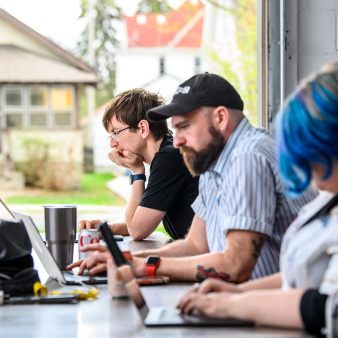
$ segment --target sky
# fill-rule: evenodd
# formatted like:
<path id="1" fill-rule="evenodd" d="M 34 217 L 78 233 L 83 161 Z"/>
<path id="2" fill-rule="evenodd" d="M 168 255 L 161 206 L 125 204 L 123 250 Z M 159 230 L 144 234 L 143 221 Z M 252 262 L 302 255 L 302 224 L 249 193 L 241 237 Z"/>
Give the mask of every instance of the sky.
<path id="1" fill-rule="evenodd" d="M 46 37 L 52 40 L 63 48 L 71 51 L 75 49 L 78 38 L 85 24 L 84 19 L 78 19 L 81 12 L 80 7 L 80 0 L 0 0 L 0 7 L 30 27 Z M 118 5 L 120 6 L 126 15 L 133 15 L 135 11 L 138 0 L 117 0 Z M 184 0 L 169 0 L 170 5 L 175 8 L 179 6 Z"/>

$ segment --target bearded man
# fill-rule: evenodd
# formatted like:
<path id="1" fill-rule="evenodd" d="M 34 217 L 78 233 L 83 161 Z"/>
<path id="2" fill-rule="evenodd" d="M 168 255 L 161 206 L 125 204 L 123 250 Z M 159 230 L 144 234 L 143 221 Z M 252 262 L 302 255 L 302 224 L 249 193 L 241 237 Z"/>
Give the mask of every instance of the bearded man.
<path id="1" fill-rule="evenodd" d="M 174 146 L 179 147 L 189 171 L 194 175 L 200 175 L 199 194 L 192 206 L 195 215 L 187 237 L 155 250 L 148 250 L 134 254 L 133 266 L 136 276 L 153 275 L 168 275 L 172 280 L 201 281 L 210 277 L 238 283 L 279 272 L 279 258 L 281 239 L 287 228 L 296 216 L 301 207 L 313 199 L 318 193 L 312 186 L 299 197 L 291 199 L 281 181 L 278 171 L 275 150 L 276 146 L 273 136 L 263 128 L 253 127 L 243 113 L 243 102 L 239 94 L 229 82 L 217 75 L 205 73 L 193 77 L 179 86 L 170 104 L 150 109 L 147 113 L 148 119 L 155 122 L 165 120 L 172 115 L 172 124 L 175 129 Z"/>

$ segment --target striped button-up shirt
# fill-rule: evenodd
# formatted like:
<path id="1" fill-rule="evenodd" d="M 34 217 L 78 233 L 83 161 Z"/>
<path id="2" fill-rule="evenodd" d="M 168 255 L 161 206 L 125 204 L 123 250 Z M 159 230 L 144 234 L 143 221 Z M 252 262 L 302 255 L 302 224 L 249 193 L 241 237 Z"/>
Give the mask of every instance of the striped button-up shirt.
<path id="1" fill-rule="evenodd" d="M 251 279 L 259 278 L 279 271 L 279 257 L 282 238 L 287 228 L 295 218 L 300 208 L 315 198 L 319 192 L 310 186 L 300 197 L 291 199 L 286 193 L 286 187 L 282 182 L 279 174 L 275 148 L 276 146 L 273 136 L 266 129 L 251 126 L 248 119 L 244 117 L 228 140 L 217 162 L 204 174 L 200 176 L 199 187 L 199 195 L 192 206 L 196 215 L 206 223 L 206 234 L 210 252 L 220 252 L 225 250 L 226 244 L 226 235 L 228 230 L 248 230 L 258 232 L 267 235 L 265 242 L 252 274 Z M 248 247 L 248 250 L 253 250 L 253 247 Z"/>

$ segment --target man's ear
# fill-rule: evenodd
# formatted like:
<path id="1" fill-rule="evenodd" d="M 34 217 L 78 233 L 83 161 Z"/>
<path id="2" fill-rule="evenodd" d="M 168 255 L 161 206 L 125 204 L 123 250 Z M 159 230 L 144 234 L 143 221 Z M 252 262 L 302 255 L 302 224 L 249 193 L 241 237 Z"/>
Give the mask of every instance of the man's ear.
<path id="1" fill-rule="evenodd" d="M 230 114 L 227 108 L 223 106 L 218 106 L 220 107 L 215 108 L 212 114 L 215 128 L 223 132 L 227 129 L 229 122 Z"/>
<path id="2" fill-rule="evenodd" d="M 144 139 L 146 139 L 148 136 L 150 132 L 149 126 L 149 122 L 146 120 L 141 120 L 138 125 L 141 131 L 141 137 Z"/>

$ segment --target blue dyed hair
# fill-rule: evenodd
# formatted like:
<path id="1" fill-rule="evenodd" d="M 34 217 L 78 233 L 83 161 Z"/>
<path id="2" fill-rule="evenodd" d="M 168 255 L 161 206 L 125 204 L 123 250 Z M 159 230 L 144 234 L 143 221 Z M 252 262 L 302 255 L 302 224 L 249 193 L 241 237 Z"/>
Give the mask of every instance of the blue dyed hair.
<path id="1" fill-rule="evenodd" d="M 332 169 L 332 159 L 338 160 L 338 62 L 325 66 L 319 73 L 304 81 L 300 87 L 289 97 L 276 119 L 277 149 L 277 155 L 279 159 L 279 165 L 282 179 L 289 189 L 291 193 L 300 194 L 307 188 L 311 180 L 311 163 L 318 163 L 324 165 L 327 171 L 323 178 L 325 180 L 331 175 Z"/>

